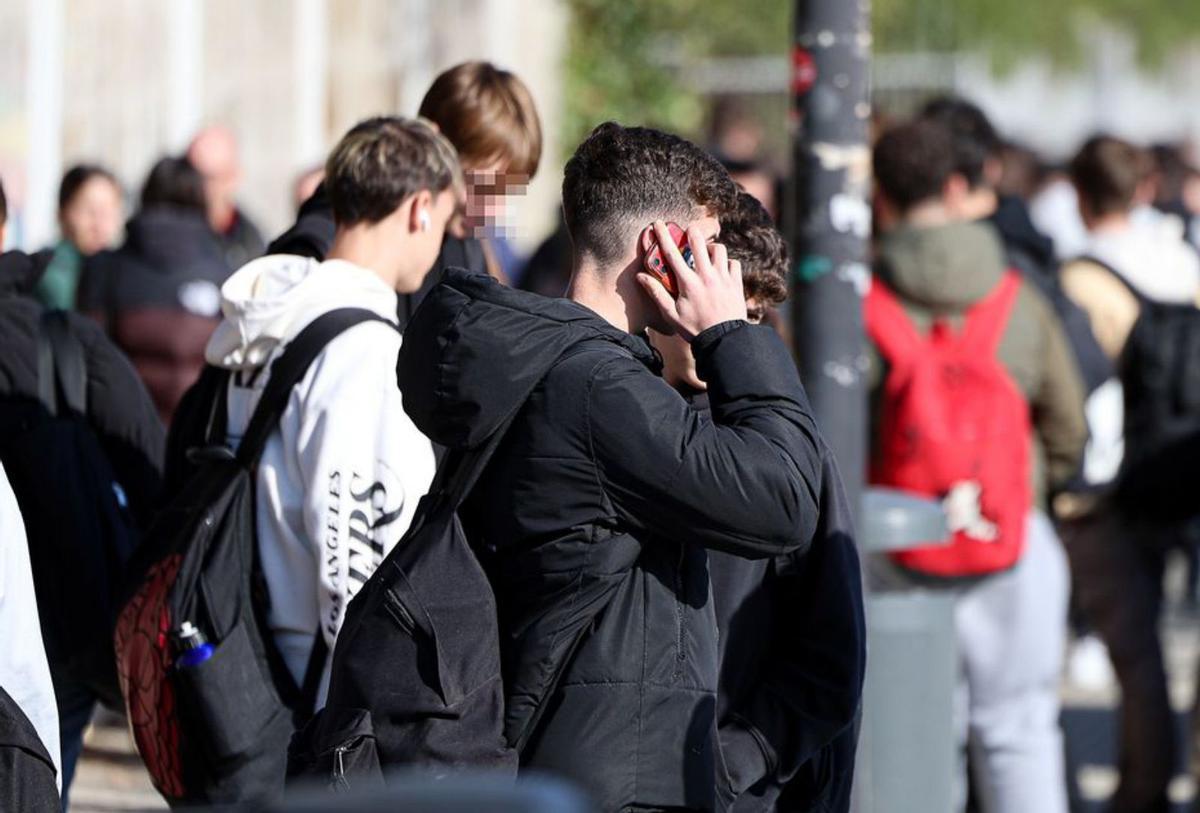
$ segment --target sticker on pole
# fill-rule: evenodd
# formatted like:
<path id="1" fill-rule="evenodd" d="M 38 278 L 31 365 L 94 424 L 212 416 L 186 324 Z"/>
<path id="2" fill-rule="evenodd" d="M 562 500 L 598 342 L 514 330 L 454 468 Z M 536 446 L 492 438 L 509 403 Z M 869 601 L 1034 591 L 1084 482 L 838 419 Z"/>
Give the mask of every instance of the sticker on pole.
<path id="1" fill-rule="evenodd" d="M 817 68 L 813 56 L 808 50 L 797 45 L 793 47 L 792 56 L 791 88 L 793 95 L 799 96 L 807 94 L 817 82 Z"/>

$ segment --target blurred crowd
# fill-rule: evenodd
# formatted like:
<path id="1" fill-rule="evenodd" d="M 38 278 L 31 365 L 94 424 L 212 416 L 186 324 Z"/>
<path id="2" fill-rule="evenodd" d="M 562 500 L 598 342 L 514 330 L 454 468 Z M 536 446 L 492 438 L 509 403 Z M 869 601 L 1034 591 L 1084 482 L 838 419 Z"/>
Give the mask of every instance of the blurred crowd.
<path id="1" fill-rule="evenodd" d="M 901 469 L 907 441 L 895 371 L 915 363 L 899 345 L 897 320 L 910 322 L 934 353 L 942 336 L 970 336 L 973 351 L 1000 363 L 1012 387 L 1002 395 L 1028 420 L 974 459 L 985 491 L 999 469 L 1018 471 L 1007 487 L 1019 512 L 1009 561 L 936 574 L 913 559 L 874 559 L 867 579 L 876 590 L 930 588 L 953 593 L 963 682 L 957 705 L 964 764 L 961 801 L 989 811 L 1057 813 L 1068 806 L 1058 692 L 1067 662 L 1086 681 L 1110 666 L 1121 688 L 1121 782 L 1111 805 L 1114 811 L 1164 811 L 1178 755 L 1159 630 L 1166 558 L 1175 549 L 1196 560 L 1197 533 L 1188 496 L 1200 382 L 1187 353 L 1200 343 L 1200 169 L 1190 144 L 1137 145 L 1106 134 L 1088 139 L 1068 161 L 1056 164 L 1003 137 L 978 107 L 963 99 L 941 97 L 905 121 L 879 117 L 873 130 L 875 282 L 866 313 L 872 388 L 872 482 L 908 486 Z M 137 373 L 165 429 L 204 369 L 219 324 L 253 321 L 221 289 L 235 272 L 264 255 L 321 257 L 330 250 L 334 232 L 324 168 L 308 169 L 295 179 L 296 224 L 271 245 L 237 201 L 242 174 L 234 132 L 214 125 L 197 133 L 183 155 L 162 157 L 150 170 L 129 216 L 125 191 L 109 169 L 93 164 L 74 165 L 63 175 L 57 201 L 61 239 L 26 258 L 0 257 L 0 276 L 6 287 L 34 297 L 47 308 L 77 311 L 95 321 Z M 505 229 L 506 199 L 520 195 L 536 171 L 541 152 L 540 129 L 482 130 L 436 100 L 462 98 L 455 88 L 434 86 L 422 111 L 459 150 L 464 196 L 447 232 L 456 264 L 479 268 L 513 288 L 557 298 L 566 292 L 575 260 L 567 220 L 525 257 Z M 781 214 L 781 179 L 763 160 L 763 128 L 735 99 L 715 108 L 708 150 L 754 204 L 755 228 L 782 265 L 787 251 L 770 222 Z M 66 787 L 95 695 L 58 696 Z M 957 483 L 947 496 L 952 531 L 973 534 L 991 507 Z M 753 320 L 779 324 L 774 308 L 787 294 L 782 272 L 746 287 Z M 436 275 L 400 293 L 401 326 Z M 669 383 L 701 392 L 693 362 Z M 291 668 L 300 671 L 313 642 L 309 631 Z M 533 108 L 522 85 L 516 104 Z"/>
<path id="2" fill-rule="evenodd" d="M 949 331 L 961 330 L 960 348 L 998 359 L 1019 393 L 1007 410 L 1028 410 L 1028 431 L 1033 459 L 1010 458 L 1032 473 L 1030 518 L 1023 549 L 1009 570 L 954 585 L 935 585 L 956 595 L 956 631 L 963 678 L 958 723 L 971 770 L 973 795 L 986 810 L 1066 810 L 1058 688 L 1065 666 L 1081 685 L 1102 686 L 1113 672 L 1121 690 L 1119 784 L 1109 805 L 1113 811 L 1166 811 L 1179 757 L 1160 636 L 1165 562 L 1171 550 L 1195 560 L 1194 497 L 1188 493 L 1196 438 L 1197 328 L 1200 315 L 1200 256 L 1197 251 L 1200 180 L 1189 144 L 1142 146 L 1103 133 L 1090 137 L 1069 160 L 1056 165 L 1003 138 L 980 108 L 961 98 L 934 99 L 908 121 L 877 120 L 873 158 L 875 183 L 874 286 L 866 310 L 867 330 L 880 365 L 893 371 L 875 376 L 872 479 L 896 485 L 893 457 L 903 426 L 895 421 L 894 369 L 908 363 L 880 300 L 897 301 L 929 341 L 922 353 L 943 353 Z M 989 346 L 977 337 L 1007 285 L 1015 291 L 1006 325 Z M 881 590 L 912 581 L 912 570 L 875 564 L 872 577 Z M 1006 461 L 981 458 L 982 482 Z M 967 519 L 979 517 L 977 498 Z"/>

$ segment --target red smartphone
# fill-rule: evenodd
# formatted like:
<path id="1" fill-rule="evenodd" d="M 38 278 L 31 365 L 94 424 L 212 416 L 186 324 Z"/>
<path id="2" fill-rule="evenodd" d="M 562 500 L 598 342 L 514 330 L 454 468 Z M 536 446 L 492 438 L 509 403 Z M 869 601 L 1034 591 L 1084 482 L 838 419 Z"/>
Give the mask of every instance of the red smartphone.
<path id="1" fill-rule="evenodd" d="M 657 241 L 656 233 L 652 231 L 651 236 L 652 245 L 644 256 L 644 266 L 645 270 L 659 280 L 672 296 L 678 296 L 678 289 L 674 275 L 662 252 L 662 248 Z M 687 234 L 682 227 L 672 221 L 666 224 L 670 235 L 689 267 L 694 267 L 694 262 Z"/>

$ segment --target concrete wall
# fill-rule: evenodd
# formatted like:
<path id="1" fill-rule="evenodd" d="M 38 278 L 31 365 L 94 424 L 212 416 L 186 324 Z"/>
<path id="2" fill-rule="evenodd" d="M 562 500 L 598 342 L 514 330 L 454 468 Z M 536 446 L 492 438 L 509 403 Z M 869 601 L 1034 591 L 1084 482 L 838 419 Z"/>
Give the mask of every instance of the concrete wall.
<path id="1" fill-rule="evenodd" d="M 292 215 L 292 182 L 300 172 L 320 162 L 342 132 L 364 116 L 390 112 L 413 113 L 433 76 L 464 59 L 489 59 L 516 72 L 530 85 L 542 113 L 547 146 L 542 169 L 518 211 L 518 239 L 526 245 L 535 244 L 552 225 L 562 162 L 557 136 L 562 101 L 560 64 L 567 16 L 560 0 L 105 0 L 15 0 L 0 6 L 0 143 L 0 171 L 14 211 L 8 243 L 36 249 L 55 237 L 55 198 L 62 169 L 79 160 L 97 161 L 113 168 L 134 197 L 150 165 L 165 152 L 182 150 L 197 127 L 210 122 L 230 125 L 240 138 L 244 168 L 243 205 L 270 234 L 286 226 Z"/>

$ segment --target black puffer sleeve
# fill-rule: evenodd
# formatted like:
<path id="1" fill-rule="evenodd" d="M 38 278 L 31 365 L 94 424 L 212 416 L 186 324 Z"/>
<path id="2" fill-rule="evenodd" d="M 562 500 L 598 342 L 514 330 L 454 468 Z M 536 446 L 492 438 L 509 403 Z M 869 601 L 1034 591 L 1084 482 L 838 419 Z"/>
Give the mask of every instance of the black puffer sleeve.
<path id="1" fill-rule="evenodd" d="M 753 558 L 806 548 L 816 529 L 821 478 L 821 464 L 816 427 L 794 363 L 780 339 L 771 329 L 732 321 L 709 329 L 693 342 L 701 376 L 708 382 L 713 421 L 702 419 L 672 388 L 633 358 L 617 357 L 596 367 L 590 380 L 587 404 L 590 441 L 603 486 L 621 517 L 664 537 Z"/>

